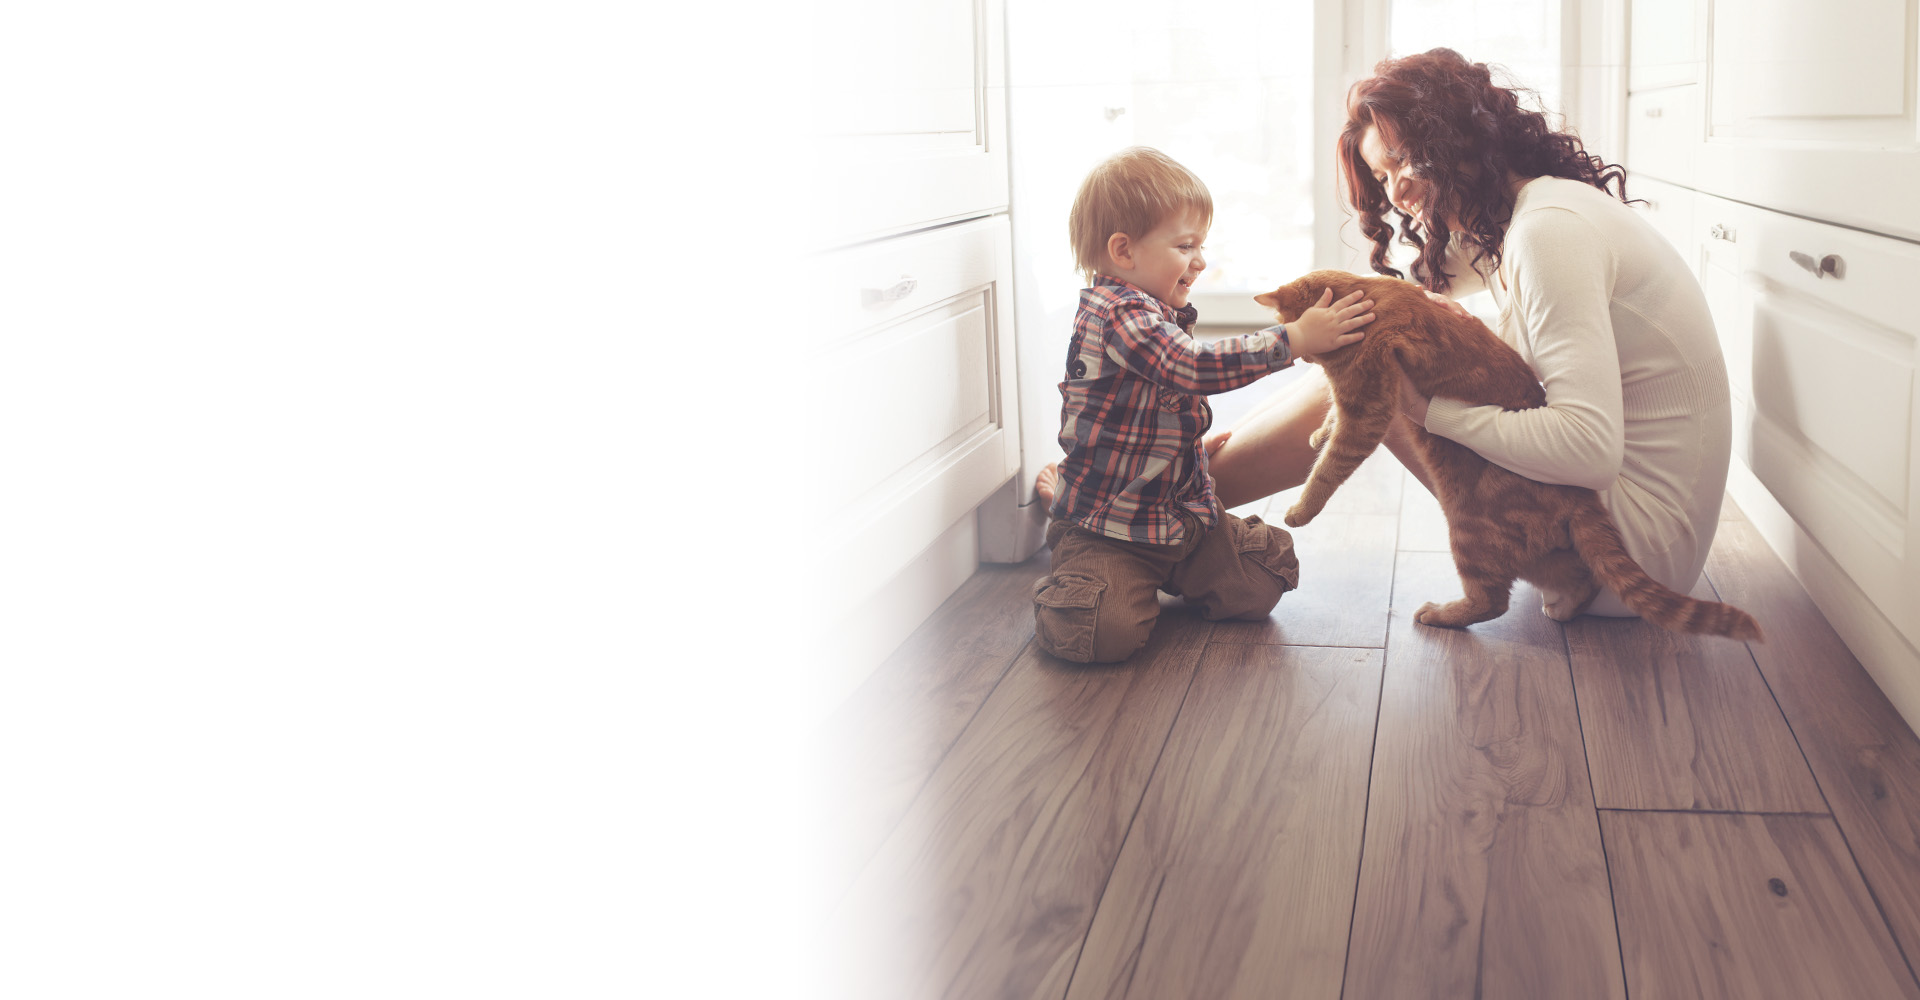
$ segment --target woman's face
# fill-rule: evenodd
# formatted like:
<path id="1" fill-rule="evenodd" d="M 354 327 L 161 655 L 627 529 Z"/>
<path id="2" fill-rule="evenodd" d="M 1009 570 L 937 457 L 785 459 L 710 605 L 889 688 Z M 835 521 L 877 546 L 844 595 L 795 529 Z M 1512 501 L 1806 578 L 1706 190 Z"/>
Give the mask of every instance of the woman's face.
<path id="1" fill-rule="evenodd" d="M 1431 207 L 1426 203 L 1433 190 L 1427 182 L 1413 174 L 1408 166 L 1387 148 L 1378 128 L 1370 126 L 1364 133 L 1359 146 L 1360 153 L 1376 180 L 1383 185 L 1387 197 L 1394 207 L 1414 217 L 1423 227 L 1428 224 L 1424 213 Z"/>

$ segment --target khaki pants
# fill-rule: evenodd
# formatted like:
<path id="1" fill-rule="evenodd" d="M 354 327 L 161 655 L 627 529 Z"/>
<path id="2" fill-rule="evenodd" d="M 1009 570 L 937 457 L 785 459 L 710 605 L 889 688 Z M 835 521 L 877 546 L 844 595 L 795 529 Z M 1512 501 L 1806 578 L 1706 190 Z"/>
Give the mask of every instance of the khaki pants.
<path id="1" fill-rule="evenodd" d="M 1186 539 L 1174 544 L 1133 543 L 1107 537 L 1057 519 L 1048 528 L 1047 541 L 1052 549 L 1051 574 L 1037 582 L 1035 590 L 1036 641 L 1047 653 L 1074 662 L 1116 662 L 1126 659 L 1146 643 L 1159 613 L 1158 590 L 1183 597 L 1208 620 L 1265 618 L 1298 580 L 1298 564 L 1288 532 L 1254 517 L 1242 519 L 1225 513 L 1212 530 L 1204 530 L 1196 519 L 1189 519 Z"/>

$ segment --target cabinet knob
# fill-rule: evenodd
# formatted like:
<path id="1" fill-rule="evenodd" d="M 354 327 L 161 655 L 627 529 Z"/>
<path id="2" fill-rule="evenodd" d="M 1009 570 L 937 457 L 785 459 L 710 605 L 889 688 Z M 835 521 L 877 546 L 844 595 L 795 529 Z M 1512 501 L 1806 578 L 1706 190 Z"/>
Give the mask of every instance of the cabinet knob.
<path id="1" fill-rule="evenodd" d="M 1720 224 L 1714 224 L 1710 229 L 1709 234 L 1710 238 L 1722 240 L 1729 242 L 1737 242 L 1737 235 L 1735 230 Z"/>
<path id="2" fill-rule="evenodd" d="M 1837 279 L 1844 277 L 1845 261 L 1837 255 L 1825 255 L 1817 260 L 1810 255 L 1799 251 L 1789 251 L 1789 257 L 1793 262 L 1819 279 L 1831 274 Z"/>
<path id="3" fill-rule="evenodd" d="M 863 306 L 868 308 L 895 303 L 909 296 L 917 287 L 917 279 L 905 274 L 897 282 L 885 288 L 862 288 L 862 298 Z"/>
<path id="4" fill-rule="evenodd" d="M 1657 106 L 1644 109 L 1644 115 L 1649 118 L 1658 118 L 1662 117 L 1664 112 L 1663 108 Z"/>
<path id="5" fill-rule="evenodd" d="M 1107 121 L 1111 122 L 1127 112 L 1127 108 L 1123 107 L 1108 106 L 1102 110 Z"/>

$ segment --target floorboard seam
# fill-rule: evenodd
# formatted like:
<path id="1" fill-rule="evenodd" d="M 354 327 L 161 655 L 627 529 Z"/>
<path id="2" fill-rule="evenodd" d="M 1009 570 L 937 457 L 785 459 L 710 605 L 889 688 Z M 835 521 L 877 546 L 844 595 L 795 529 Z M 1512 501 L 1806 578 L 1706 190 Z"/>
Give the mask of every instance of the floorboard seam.
<path id="1" fill-rule="evenodd" d="M 1765 670 L 1758 665 L 1758 657 L 1751 642 L 1746 642 L 1750 660 L 1793 739 L 1823 801 L 1862 882 L 1908 971 L 1911 979 L 1920 984 L 1920 974 L 1916 973 L 1913 962 L 1897 930 L 1889 919 L 1870 878 L 1861 866 L 1844 824 L 1833 811 L 1830 798 L 1818 773 L 1812 766 L 1793 721 L 1781 703 Z M 1703 567 L 1702 576 L 1714 592 L 1716 600 L 1724 600 L 1719 587 Z M 1799 586 L 1796 579 L 1794 586 Z"/>
<path id="2" fill-rule="evenodd" d="M 1607 812 L 1643 814 L 1721 815 L 1742 816 L 1773 816 L 1819 818 L 1833 818 L 1831 813 L 1800 811 L 1740 810 L 1716 809 L 1655 808 L 1635 807 L 1596 807 L 1598 811 Z"/>
<path id="3" fill-rule="evenodd" d="M 1033 635 L 1029 634 L 1026 639 L 1007 659 L 1001 673 L 977 705 L 965 724 L 959 728 L 953 738 L 934 760 L 921 784 L 882 835 L 876 838 L 874 848 L 853 868 L 853 876 L 834 898 L 836 906 L 857 886 L 860 875 L 891 839 L 902 820 L 912 812 L 913 807 L 924 794 L 932 779 L 953 749 L 964 736 L 999 686 L 1010 672 L 1012 667 L 1033 643 Z"/>
<path id="4" fill-rule="evenodd" d="M 1130 838 L 1145 799 L 1150 791 L 1172 734 L 1177 725 L 1203 663 L 1214 630 L 1210 622 L 1207 626 L 1207 638 L 1201 641 L 1195 656 L 1195 662 L 1180 702 L 1163 738 L 1162 745 L 1144 783 L 1101 890 L 1092 909 L 1062 995 L 1063 999 L 1071 994 L 1072 983 L 1077 976 L 1079 963 L 1084 955 L 1085 946 L 1111 884 L 1113 874 Z M 1143 953 L 1136 957 L 1135 973 L 1139 962 L 1145 958 Z"/>
<path id="5" fill-rule="evenodd" d="M 1340 998 L 1344 1000 L 1345 990 L 1353 949 L 1353 935 L 1357 920 L 1358 898 L 1361 874 L 1364 869 L 1366 833 L 1371 804 L 1371 781 L 1373 777 L 1384 698 L 1384 686 L 1387 673 L 1389 648 L 1391 643 L 1391 628 L 1394 588 L 1397 578 L 1400 551 L 1398 547 L 1400 522 L 1395 518 L 1395 556 L 1392 565 L 1388 587 L 1387 629 L 1381 648 L 1381 667 L 1379 687 L 1376 693 L 1376 711 L 1372 734 L 1369 744 L 1369 760 L 1367 772 L 1367 787 L 1364 801 L 1359 853 L 1357 859 L 1346 949 L 1343 956 Z M 1404 501 L 1405 481 L 1402 477 L 1402 505 Z"/>
<path id="6" fill-rule="evenodd" d="M 1604 825 L 1600 821 L 1600 809 L 1592 775 L 1591 756 L 1584 732 L 1584 718 L 1579 708 L 1579 695 L 1572 664 L 1571 644 L 1565 623 L 1558 623 L 1562 638 L 1570 688 L 1573 698 L 1581 744 L 1583 761 L 1589 778 L 1590 801 L 1593 805 L 1596 830 L 1602 850 L 1603 869 L 1606 873 L 1609 905 L 1615 927 L 1617 955 L 1620 963 L 1623 993 L 1626 1000 L 1631 1000 L 1631 986 L 1625 961 L 1624 939 L 1620 929 L 1618 907 L 1611 872 L 1611 860 L 1606 848 Z"/>

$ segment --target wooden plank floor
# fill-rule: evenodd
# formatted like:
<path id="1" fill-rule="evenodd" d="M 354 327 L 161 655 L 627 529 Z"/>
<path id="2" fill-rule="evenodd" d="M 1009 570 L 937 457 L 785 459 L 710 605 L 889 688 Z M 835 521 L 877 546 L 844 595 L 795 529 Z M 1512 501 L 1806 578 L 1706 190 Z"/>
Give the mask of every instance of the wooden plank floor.
<path id="1" fill-rule="evenodd" d="M 1152 643 L 1127 664 L 1087 668 L 1054 660 L 1032 647 L 1031 585 L 1046 563 L 985 568 L 894 654 L 834 718 L 824 743 L 819 913 L 830 944 L 821 996 L 887 998 L 1158 998 L 1920 998 L 1920 740 L 1907 728 L 1783 566 L 1730 502 L 1699 595 L 1750 609 L 1770 635 L 1764 645 L 1672 635 L 1637 621 L 1584 618 L 1562 626 L 1543 617 L 1538 593 L 1520 584 L 1508 615 L 1461 632 L 1413 625 L 1410 610 L 1458 594 L 1437 505 L 1383 453 L 1370 461 L 1314 523 L 1295 532 L 1303 582 L 1265 622 L 1208 624 L 1169 598 Z M 1292 496 L 1240 509 L 1279 522 Z"/>

